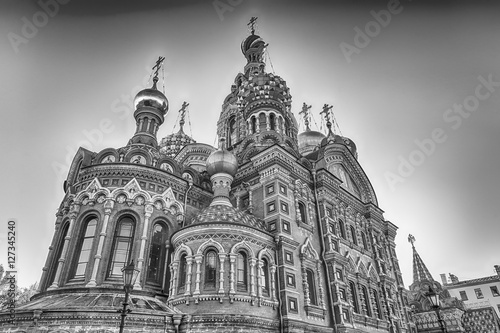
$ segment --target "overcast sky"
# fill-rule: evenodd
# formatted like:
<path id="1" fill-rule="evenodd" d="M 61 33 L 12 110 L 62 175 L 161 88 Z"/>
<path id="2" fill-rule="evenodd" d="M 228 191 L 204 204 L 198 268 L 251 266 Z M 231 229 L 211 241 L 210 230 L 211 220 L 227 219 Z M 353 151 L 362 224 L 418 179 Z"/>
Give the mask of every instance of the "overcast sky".
<path id="1" fill-rule="evenodd" d="M 331 104 L 343 135 L 353 139 L 358 147 L 359 161 L 370 179 L 386 218 L 398 226 L 397 251 L 406 286 L 412 283 L 411 247 L 406 240 L 410 232 L 416 237 L 416 247 L 436 280 L 440 273 L 452 273 L 463 279 L 494 275 L 493 265 L 499 264 L 500 204 L 500 57 L 498 5 L 479 1 L 467 5 L 459 1 L 402 1 L 398 4 L 384 1 L 264 1 L 236 0 L 204 1 L 139 1 L 135 5 L 124 1 L 74 1 L 44 9 L 36 1 L 9 1 L 0 3 L 0 101 L 1 203 L 0 218 L 4 236 L 7 218 L 16 218 L 19 225 L 19 280 L 22 287 L 39 280 L 53 234 L 56 211 L 64 195 L 62 185 L 75 152 L 82 143 L 96 152 L 108 147 L 123 147 L 134 133 L 132 99 L 150 76 L 150 69 L 159 55 L 165 56 L 165 93 L 170 102 L 170 112 L 159 132 L 159 139 L 171 133 L 183 100 L 190 104 L 192 135 L 196 141 L 214 145 L 217 119 L 234 78 L 246 63 L 239 45 L 248 33 L 246 24 L 251 16 L 259 16 L 257 32 L 269 45 L 268 69 L 286 80 L 293 98 L 292 109 L 296 117 L 303 102 L 310 104 L 317 124 L 322 104 Z M 7 261 L 3 247 L 0 262 Z"/>

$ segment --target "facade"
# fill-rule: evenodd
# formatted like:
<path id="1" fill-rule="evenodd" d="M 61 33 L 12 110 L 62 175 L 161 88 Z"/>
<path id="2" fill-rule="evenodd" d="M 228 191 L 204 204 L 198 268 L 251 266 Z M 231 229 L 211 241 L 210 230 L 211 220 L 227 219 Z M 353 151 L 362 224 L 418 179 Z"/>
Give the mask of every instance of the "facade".
<path id="1" fill-rule="evenodd" d="M 410 308 L 395 250 L 396 225 L 384 219 L 373 188 L 357 159 L 357 148 L 352 140 L 333 133 L 329 107 L 325 105 L 323 111 L 329 131 L 325 134 L 308 129 L 309 107 L 304 104 L 301 113 L 307 126 L 300 134 L 297 121 L 291 110 L 291 94 L 284 78 L 266 71 L 264 60 L 265 42 L 253 30 L 240 46 L 247 63 L 236 77 L 224 102 L 217 125 L 217 134 L 222 139 L 219 148 L 196 142 L 182 131 L 186 102 L 181 109 L 180 131 L 158 142 L 157 133 L 170 106 L 166 96 L 156 88 L 157 74 L 153 79 L 153 86 L 138 93 L 134 101 L 136 132 L 125 146 L 94 152 L 80 148 L 73 160 L 65 185 L 66 193 L 56 215 L 55 231 L 41 279 L 39 292 L 29 303 L 17 308 L 15 322 L 9 322 L 8 314 L 0 314 L 0 332 L 117 332 L 119 323 L 118 310 L 124 299 L 121 269 L 133 259 L 140 272 L 131 295 L 131 312 L 126 319 L 125 332 L 399 332 L 416 332 L 410 318 Z"/>
<path id="2" fill-rule="evenodd" d="M 472 309 L 476 309 L 488 307 L 492 307 L 495 312 L 497 317 L 500 317 L 500 266 L 495 265 L 495 268 L 497 275 L 480 278 L 470 280 L 460 281 L 455 275 L 450 274 L 450 283 L 446 278 L 446 274 L 441 274 L 443 286 L 451 295 L 461 300 L 464 304 L 465 308 Z"/>

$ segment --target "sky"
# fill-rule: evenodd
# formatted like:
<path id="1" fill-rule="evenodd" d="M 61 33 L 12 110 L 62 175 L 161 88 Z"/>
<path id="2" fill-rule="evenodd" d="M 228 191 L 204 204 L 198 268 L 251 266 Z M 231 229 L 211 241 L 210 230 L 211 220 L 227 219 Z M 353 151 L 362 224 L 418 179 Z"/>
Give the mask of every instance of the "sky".
<path id="1" fill-rule="evenodd" d="M 54 230 L 55 214 L 64 195 L 63 185 L 72 158 L 80 145 L 98 153 L 103 148 L 124 146 L 134 133 L 132 97 L 147 84 L 153 64 L 160 55 L 165 57 L 162 88 L 170 103 L 170 111 L 158 133 L 159 139 L 172 133 L 183 101 L 188 101 L 190 117 L 186 130 L 198 142 L 215 145 L 216 122 L 233 80 L 246 64 L 239 45 L 248 34 L 247 23 L 252 16 L 258 16 L 257 32 L 268 44 L 267 70 L 285 78 L 292 95 L 292 110 L 297 118 L 303 102 L 312 105 L 313 118 L 320 125 L 319 113 L 324 103 L 332 105 L 340 131 L 356 143 L 360 162 L 374 188 L 385 218 L 398 226 L 397 252 L 406 287 L 412 283 L 412 251 L 407 239 L 409 232 L 416 237 L 415 246 L 435 279 L 440 281 L 439 273 L 452 273 L 462 280 L 494 275 L 493 265 L 499 264 L 500 202 L 500 78 L 499 5 L 492 1 L 316 1 L 187 0 L 169 1 L 80 1 L 56 0 L 24 1 L 5 0 L 0 3 L 0 144 L 2 185 L 0 189 L 0 239 L 3 244 L 0 263 L 6 263 L 5 237 L 8 219 L 17 220 L 18 285 L 27 286 L 39 280 Z"/>

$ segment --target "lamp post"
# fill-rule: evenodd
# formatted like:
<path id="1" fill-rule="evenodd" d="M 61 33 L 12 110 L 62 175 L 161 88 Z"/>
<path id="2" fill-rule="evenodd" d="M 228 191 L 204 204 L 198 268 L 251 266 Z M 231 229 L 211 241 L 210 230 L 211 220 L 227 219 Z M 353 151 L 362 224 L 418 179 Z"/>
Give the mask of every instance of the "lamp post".
<path id="1" fill-rule="evenodd" d="M 437 315 L 438 320 L 441 330 L 443 333 L 447 333 L 447 331 L 444 324 L 444 320 L 441 319 L 440 312 L 440 307 L 439 294 L 435 292 L 432 288 L 429 288 L 429 290 L 426 294 L 426 295 L 430 302 Z"/>
<path id="2" fill-rule="evenodd" d="M 125 299 L 123 303 L 123 308 L 117 311 L 121 313 L 121 320 L 120 324 L 119 333 L 123 333 L 125 318 L 131 311 L 130 309 L 127 309 L 128 304 L 129 294 L 132 290 L 136 279 L 139 272 L 140 271 L 136 269 L 133 260 L 129 264 L 122 269 L 124 286 L 125 294 Z"/>

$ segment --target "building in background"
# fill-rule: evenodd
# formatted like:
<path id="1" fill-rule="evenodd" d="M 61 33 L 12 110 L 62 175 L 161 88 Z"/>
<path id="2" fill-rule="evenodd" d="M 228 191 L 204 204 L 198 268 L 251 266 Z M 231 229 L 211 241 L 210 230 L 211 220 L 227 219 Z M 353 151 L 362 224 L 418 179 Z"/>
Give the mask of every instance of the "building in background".
<path id="1" fill-rule="evenodd" d="M 449 274 L 450 280 L 448 281 L 445 274 L 441 274 L 443 286 L 450 294 L 452 296 L 457 298 L 463 302 L 466 309 L 492 308 L 496 312 L 496 316 L 500 317 L 500 266 L 495 265 L 496 275 L 480 278 L 462 281 L 459 281 L 458 277 L 453 274 Z"/>
<path id="2" fill-rule="evenodd" d="M 158 142 L 157 133 L 170 107 L 166 94 L 156 89 L 161 59 L 156 63 L 152 87 L 139 92 L 134 100 L 136 131 L 125 146 L 93 152 L 81 147 L 75 156 L 65 183 L 65 195 L 56 215 L 55 230 L 37 294 L 30 303 L 17 307 L 15 321 L 11 322 L 7 313 L 0 314 L 0 332 L 117 332 L 119 324 L 118 310 L 124 300 L 121 269 L 133 259 L 140 272 L 131 295 L 131 313 L 126 317 L 125 332 L 200 332 L 213 331 L 236 332 L 417 332 L 410 319 L 410 308 L 395 250 L 396 225 L 384 219 L 373 188 L 357 159 L 358 153 L 354 141 L 335 133 L 330 106 L 321 108 L 329 132 L 322 133 L 309 129 L 310 107 L 304 103 L 301 112 L 306 127 L 300 134 L 297 120 L 291 110 L 291 93 L 284 78 L 266 71 L 264 59 L 267 44 L 256 33 L 253 19 L 251 32 L 240 46 L 247 63 L 236 76 L 224 101 L 217 125 L 217 135 L 222 139 L 219 148 L 197 142 L 183 131 L 187 102 L 180 109 L 180 130 Z"/>

